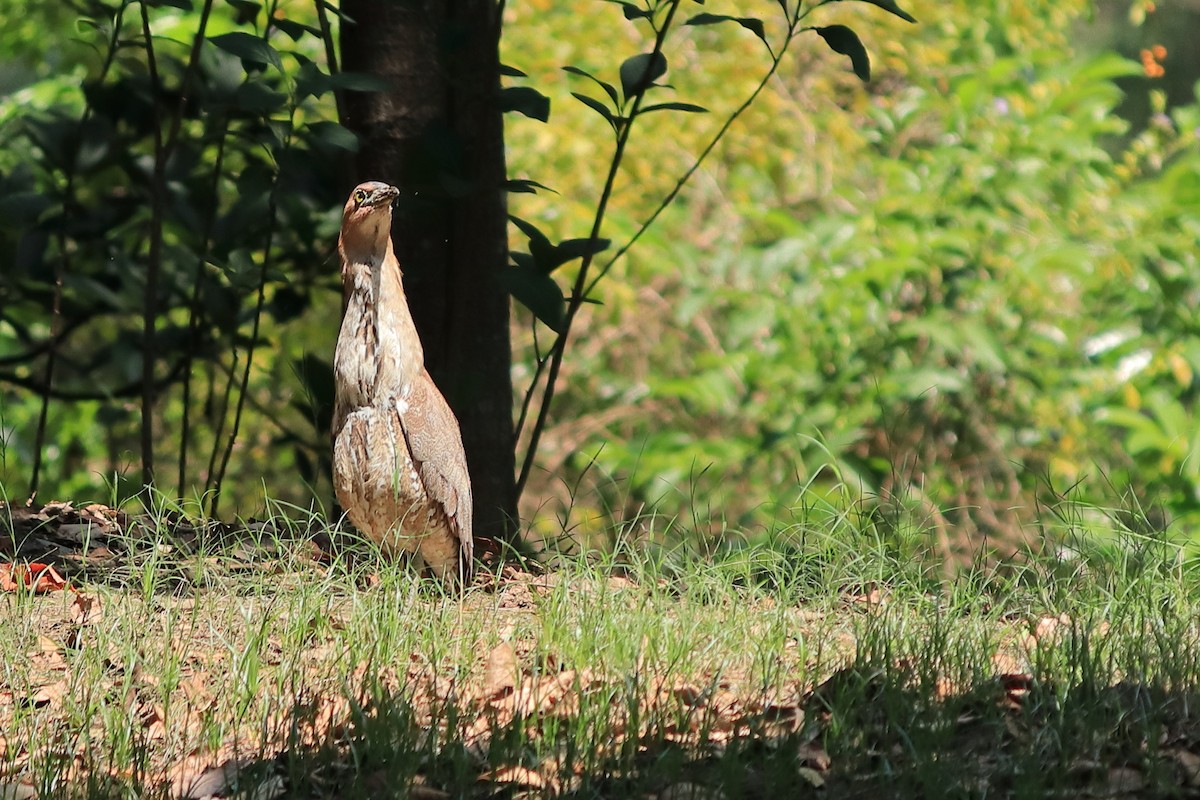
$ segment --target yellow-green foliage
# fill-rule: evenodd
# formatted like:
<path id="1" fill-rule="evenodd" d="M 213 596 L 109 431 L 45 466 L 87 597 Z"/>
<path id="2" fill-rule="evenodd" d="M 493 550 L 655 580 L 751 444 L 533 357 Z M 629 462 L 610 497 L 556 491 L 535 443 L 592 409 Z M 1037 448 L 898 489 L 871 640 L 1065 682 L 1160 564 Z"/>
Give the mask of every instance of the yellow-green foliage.
<path id="1" fill-rule="evenodd" d="M 950 532 L 951 549 L 976 534 L 1012 540 L 1035 530 L 1036 506 L 1071 488 L 1102 504 L 1165 502 L 1179 512 L 1190 505 L 1199 470 L 1189 395 L 1200 352 L 1189 334 L 1190 304 L 1174 302 L 1152 279 L 1164 269 L 1185 292 L 1194 285 L 1196 204 L 1187 202 L 1200 175 L 1194 106 L 1159 115 L 1127 153 L 1113 154 L 1127 125 L 1111 112 L 1121 98 L 1113 79 L 1138 80 L 1137 62 L 1071 47 L 1092 8 L 1084 1 L 914 4 L 915 27 L 862 3 L 817 9 L 814 24 L 853 24 L 873 56 L 873 83 L 863 86 L 815 35 L 803 39 L 756 108 L 739 122 L 676 205 L 598 292 L 606 306 L 589 309 L 576 345 L 545 463 L 564 498 L 601 515 L 633 516 L 655 505 L 687 530 L 721 531 L 790 522 L 802 488 L 827 486 L 838 497 L 844 480 L 888 509 L 915 513 L 917 525 Z M 512 123 L 510 164 L 563 193 L 513 201 L 516 211 L 564 237 L 585 234 L 606 152 L 603 122 L 566 93 L 583 88 L 555 68 L 569 62 L 600 71 L 639 49 L 632 23 L 615 23 L 622 34 L 586 39 L 592 4 L 578 2 L 512 12 L 514 24 L 536 14 L 539 26 L 511 24 L 504 55 L 555 99 L 550 126 Z M 704 104 L 713 114 L 648 117 L 620 181 L 611 236 L 621 245 L 768 66 L 759 41 L 737 25 L 705 28 L 668 43 L 669 82 L 679 100 Z M 1139 398 L 1142 385 L 1152 385 L 1158 406 L 1147 408 Z M 1140 373 L 1123 357 L 1140 351 L 1150 360 Z"/>

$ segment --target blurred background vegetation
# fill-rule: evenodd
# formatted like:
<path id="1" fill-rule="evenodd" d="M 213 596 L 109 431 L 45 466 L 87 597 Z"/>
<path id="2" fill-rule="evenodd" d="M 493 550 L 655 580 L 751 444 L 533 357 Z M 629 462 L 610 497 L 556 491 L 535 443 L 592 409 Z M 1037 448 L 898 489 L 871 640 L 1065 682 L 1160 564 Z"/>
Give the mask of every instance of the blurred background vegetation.
<path id="1" fill-rule="evenodd" d="M 1097 525 L 1193 536 L 1200 495 L 1200 109 L 1200 1 L 909 0 L 916 26 L 860 2 L 820 8 L 818 24 L 853 23 L 872 54 L 872 82 L 864 84 L 816 37 L 803 37 L 763 94 L 662 218 L 616 266 L 580 319 L 539 463 L 520 507 L 534 534 L 595 542 L 631 527 L 714 542 L 786 528 L 815 503 L 853 509 L 884 530 L 918 529 L 951 558 L 987 540 L 1003 552 L 1038 537 L 1066 500 L 1093 507 Z M 194 363 L 166 364 L 154 427 L 163 487 L 202 493 L 223 458 L 248 336 L 257 318 L 265 339 L 252 359 L 241 431 L 230 453 L 224 509 L 253 515 L 268 496 L 300 505 L 328 502 L 325 375 L 341 310 L 334 248 L 346 186 L 341 165 L 355 143 L 334 121 L 336 82 L 319 70 L 325 59 L 313 3 L 279 2 L 274 17 L 296 27 L 281 83 L 243 75 L 239 55 L 207 46 L 163 192 L 176 224 L 164 234 L 164 280 L 178 288 L 179 307 L 162 309 L 162 340 L 200 344 Z M 52 295 L 58 197 L 78 207 L 69 258 L 101 265 L 63 284 L 64 344 L 49 412 L 40 497 L 111 500 L 138 492 L 140 286 L 128 254 L 140 248 L 153 180 L 146 154 L 156 114 L 143 50 L 104 57 L 108 31 L 88 26 L 104 5 L 0 0 L 0 487 L 24 500 L 41 406 L 38 394 Z M 610 78 L 642 41 L 618 6 L 593 0 L 521 0 L 507 3 L 501 58 L 552 100 L 548 125 L 510 114 L 507 130 L 509 173 L 556 190 L 510 197 L 510 211 L 558 240 L 587 234 L 609 154 L 608 126 L 570 96 L 579 81 L 560 70 L 569 63 Z M 667 46 L 674 100 L 704 105 L 712 114 L 651 114 L 634 136 L 604 235 L 624 244 L 770 66 L 758 38 L 738 26 L 689 27 Z M 189 2 L 162 3 L 152 10 L 163 70 L 180 69 L 197 20 Z M 513 323 L 515 404 L 532 376 L 531 316 L 518 307 Z M 213 7 L 211 36 L 243 29 L 258 4 L 228 0 Z M 66 187 L 54 165 L 79 129 L 86 168 Z M 711 2 L 705 12 L 768 15 L 775 2 Z M 210 261 L 172 260 L 173 246 L 210 241 Z M 222 192 L 230 199 L 209 219 L 190 212 L 195 199 Z M 205 308 L 202 326 L 188 324 L 188 304 Z M 260 307 L 255 278 L 266 275 Z"/>

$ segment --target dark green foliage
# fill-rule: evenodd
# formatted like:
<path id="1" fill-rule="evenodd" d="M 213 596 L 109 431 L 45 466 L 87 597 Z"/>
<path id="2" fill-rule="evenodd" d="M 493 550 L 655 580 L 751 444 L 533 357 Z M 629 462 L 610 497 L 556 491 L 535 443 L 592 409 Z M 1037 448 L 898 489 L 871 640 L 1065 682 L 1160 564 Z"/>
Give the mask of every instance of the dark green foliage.
<path id="1" fill-rule="evenodd" d="M 833 51 L 848 56 L 851 60 L 852 66 L 856 75 L 865 82 L 870 80 L 870 65 L 868 56 L 865 48 L 855 32 L 846 26 L 839 25 L 820 27 L 814 29 L 825 41 Z"/>
<path id="2" fill-rule="evenodd" d="M 326 229 L 342 193 L 339 159 L 358 145 L 353 135 L 327 116 L 330 93 L 336 89 L 373 89 L 379 82 L 364 76 L 332 76 L 291 45 L 299 41 L 310 53 L 321 46 L 310 26 L 265 19 L 258 4 L 236 5 L 241 29 L 204 38 L 197 16 L 185 28 L 193 39 L 154 38 L 150 50 L 137 22 L 136 5 L 91 3 L 87 10 L 95 24 L 86 30 L 99 57 L 77 92 L 63 82 L 60 99 L 10 121 L 0 159 L 0 203 L 14 210 L 0 221 L 0 250 L 17 254 L 12 268 L 0 272 L 0 319 L 15 334 L 0 338 L 0 382 L 64 399 L 90 397 L 112 406 L 139 395 L 147 379 L 191 414 L 189 442 L 173 431 L 159 447 L 173 457 L 160 476 L 211 486 L 220 472 L 220 459 L 211 457 L 230 435 L 229 418 L 242 392 L 241 373 L 256 344 L 270 345 L 256 323 L 265 316 L 279 325 L 305 314 L 316 296 L 336 285 L 336 270 L 330 269 L 333 239 L 313 233 Z M 56 276 L 63 282 L 58 360 L 48 386 L 45 367 Z M 155 374 L 143 375 L 143 304 L 153 309 Z M 24 429 L 10 444 L 9 457 L 27 467 L 37 446 L 33 429 Z M 157 292 L 145 299 L 146 279 L 154 269 Z M 161 236 L 161 252 L 156 257 L 148 242 Z M 48 441 L 62 442 L 64 431 L 49 430 Z M 285 61 L 300 64 L 299 72 L 284 73 Z M 176 476 L 180 448 L 190 451 Z M 155 188 L 161 168 L 162 194 Z"/>

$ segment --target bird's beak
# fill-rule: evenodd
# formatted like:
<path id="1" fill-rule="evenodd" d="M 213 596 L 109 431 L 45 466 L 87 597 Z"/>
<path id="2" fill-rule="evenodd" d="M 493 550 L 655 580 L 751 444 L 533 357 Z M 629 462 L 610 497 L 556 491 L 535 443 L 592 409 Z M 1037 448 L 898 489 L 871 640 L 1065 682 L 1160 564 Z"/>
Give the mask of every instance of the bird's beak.
<path id="1" fill-rule="evenodd" d="M 395 187 L 389 185 L 372 193 L 369 205 L 376 206 L 390 205 L 399 195 L 399 190 Z"/>

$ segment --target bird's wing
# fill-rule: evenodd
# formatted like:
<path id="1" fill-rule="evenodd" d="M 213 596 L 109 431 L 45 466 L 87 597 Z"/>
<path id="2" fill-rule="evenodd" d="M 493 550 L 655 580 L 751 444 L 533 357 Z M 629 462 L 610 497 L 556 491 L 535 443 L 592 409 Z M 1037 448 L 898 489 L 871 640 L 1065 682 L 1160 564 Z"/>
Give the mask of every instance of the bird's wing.
<path id="1" fill-rule="evenodd" d="M 414 380 L 408 402 L 398 402 L 397 407 L 408 448 L 428 496 L 438 504 L 458 537 L 464 561 L 469 564 L 473 554 L 472 497 L 468 470 L 458 422 L 446 401 L 426 371 L 426 369 Z"/>

